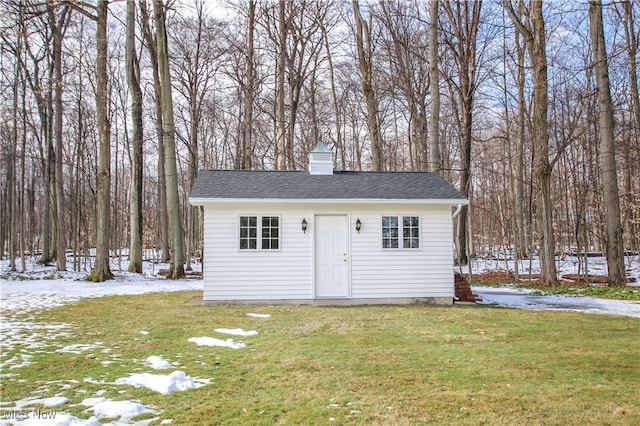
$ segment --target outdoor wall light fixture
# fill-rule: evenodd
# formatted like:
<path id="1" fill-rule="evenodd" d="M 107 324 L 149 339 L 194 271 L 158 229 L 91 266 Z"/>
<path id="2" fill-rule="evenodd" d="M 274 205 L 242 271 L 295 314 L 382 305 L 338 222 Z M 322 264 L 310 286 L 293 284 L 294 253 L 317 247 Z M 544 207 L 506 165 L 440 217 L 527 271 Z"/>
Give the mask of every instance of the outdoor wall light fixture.
<path id="1" fill-rule="evenodd" d="M 362 224 L 359 218 L 356 220 L 355 227 L 356 231 L 359 233 L 361 229 Z"/>
<path id="2" fill-rule="evenodd" d="M 303 218 L 302 222 L 301 223 L 301 229 L 302 229 L 304 233 L 306 233 L 307 227 L 307 223 L 306 218 Z"/>

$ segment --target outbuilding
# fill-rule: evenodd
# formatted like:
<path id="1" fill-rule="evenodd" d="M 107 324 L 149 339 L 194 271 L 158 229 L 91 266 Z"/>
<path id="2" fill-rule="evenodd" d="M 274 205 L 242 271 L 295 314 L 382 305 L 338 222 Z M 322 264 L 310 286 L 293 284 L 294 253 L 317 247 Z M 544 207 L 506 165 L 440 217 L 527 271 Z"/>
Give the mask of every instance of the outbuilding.
<path id="1" fill-rule="evenodd" d="M 335 305 L 420 303 L 452 304 L 454 298 L 453 217 L 467 201 L 459 192 L 436 173 L 424 172 L 362 172 L 333 170 L 333 152 L 320 142 L 309 155 L 309 171 L 201 170 L 190 196 L 190 204 L 204 208 L 203 299 L 205 304 L 246 303 L 257 304 L 302 304 Z"/>

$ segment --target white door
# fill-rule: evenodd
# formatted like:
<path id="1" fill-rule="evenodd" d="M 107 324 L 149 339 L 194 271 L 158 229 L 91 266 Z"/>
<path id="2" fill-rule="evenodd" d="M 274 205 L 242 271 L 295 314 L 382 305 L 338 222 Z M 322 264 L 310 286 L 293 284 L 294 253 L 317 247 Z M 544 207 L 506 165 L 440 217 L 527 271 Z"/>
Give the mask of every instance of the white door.
<path id="1" fill-rule="evenodd" d="M 348 246 L 348 221 L 346 215 L 317 215 L 315 219 L 315 295 L 319 298 L 329 298 L 333 297 L 342 298 L 349 296 L 348 270 L 349 259 Z"/>

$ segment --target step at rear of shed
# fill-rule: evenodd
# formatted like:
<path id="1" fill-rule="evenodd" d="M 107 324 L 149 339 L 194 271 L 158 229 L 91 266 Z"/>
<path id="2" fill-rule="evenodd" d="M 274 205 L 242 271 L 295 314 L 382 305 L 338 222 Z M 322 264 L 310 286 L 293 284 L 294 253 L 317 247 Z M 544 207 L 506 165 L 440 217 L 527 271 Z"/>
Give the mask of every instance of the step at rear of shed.
<path id="1" fill-rule="evenodd" d="M 455 279 L 455 302 L 461 302 L 474 303 L 481 300 L 478 296 L 474 295 L 469 284 L 466 276 L 459 273 L 456 271 L 454 275 Z"/>

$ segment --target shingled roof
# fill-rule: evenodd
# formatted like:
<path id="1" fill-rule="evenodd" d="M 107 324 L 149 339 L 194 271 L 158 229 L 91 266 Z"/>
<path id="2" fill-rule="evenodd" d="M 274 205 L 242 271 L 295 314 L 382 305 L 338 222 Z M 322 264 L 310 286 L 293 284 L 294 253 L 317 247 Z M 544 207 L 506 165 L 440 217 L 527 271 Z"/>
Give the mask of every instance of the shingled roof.
<path id="1" fill-rule="evenodd" d="M 314 175 L 304 171 L 256 171 L 234 170 L 201 170 L 192 191 L 190 201 L 194 204 L 222 199 L 315 200 L 429 200 L 445 202 L 466 203 L 464 196 L 436 173 L 424 172 L 369 172 L 337 171 L 330 175 Z"/>

